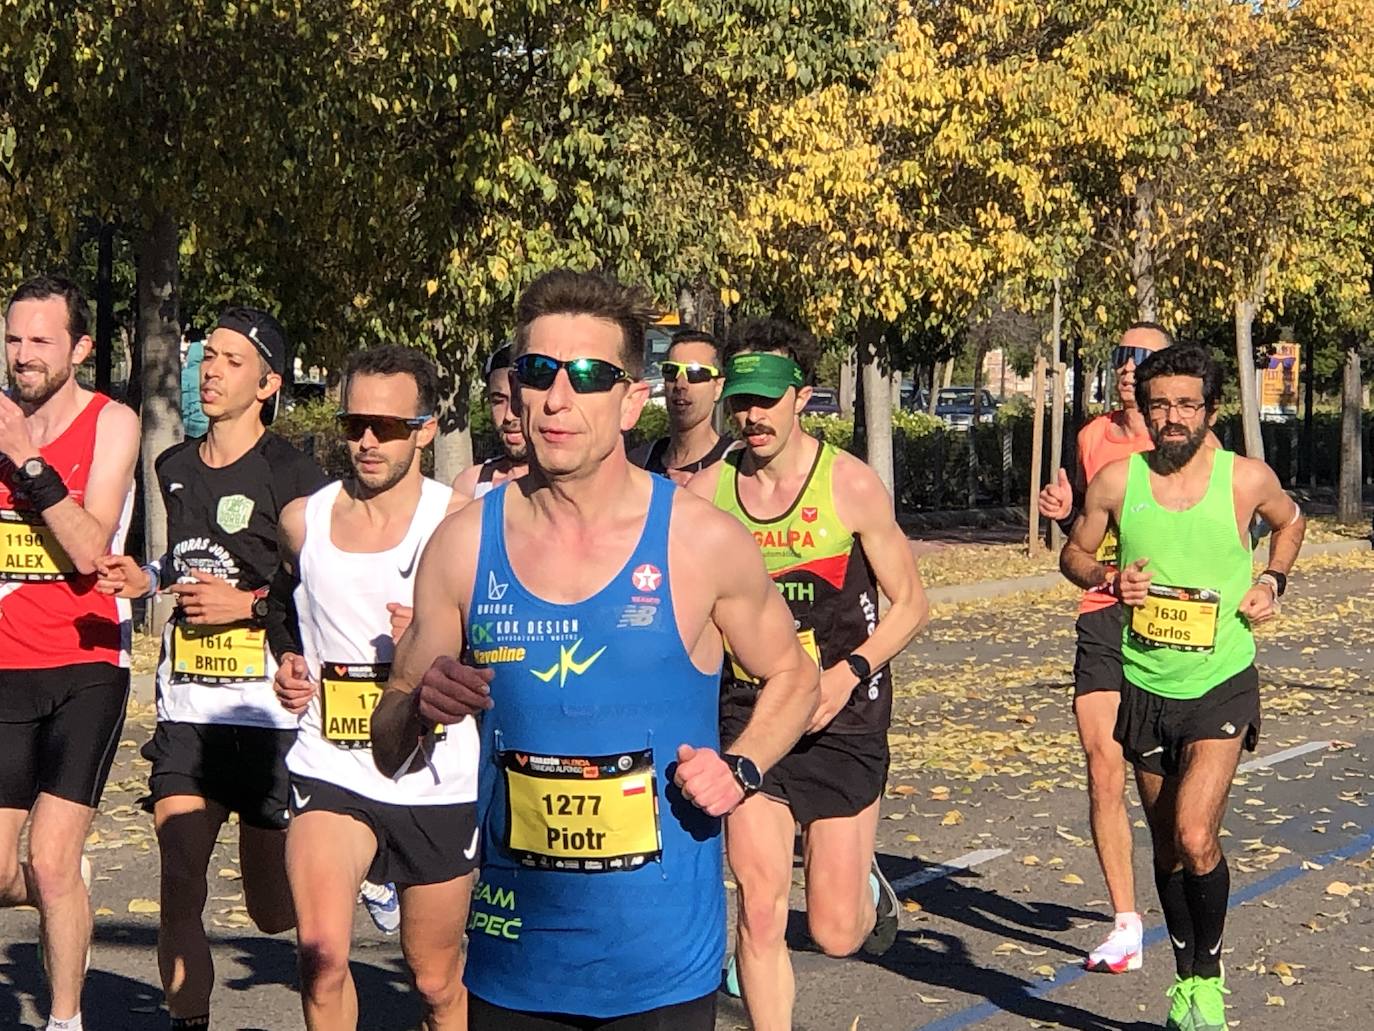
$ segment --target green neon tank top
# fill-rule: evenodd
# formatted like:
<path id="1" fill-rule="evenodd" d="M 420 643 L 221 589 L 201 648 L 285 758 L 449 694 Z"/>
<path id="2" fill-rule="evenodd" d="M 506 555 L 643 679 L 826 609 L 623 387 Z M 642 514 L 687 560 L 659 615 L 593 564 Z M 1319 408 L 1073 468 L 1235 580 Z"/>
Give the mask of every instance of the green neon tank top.
<path id="1" fill-rule="evenodd" d="M 1131 455 L 1120 523 L 1120 560 L 1123 567 L 1145 556 L 1153 578 L 1146 607 L 1130 609 L 1123 639 L 1123 670 L 1127 679 L 1140 688 L 1168 698 L 1196 699 L 1252 665 L 1255 655 L 1253 634 L 1237 607 L 1252 583 L 1252 557 L 1240 539 L 1233 494 L 1234 453 L 1217 449 L 1206 495 L 1196 504 L 1183 512 L 1165 509 L 1154 500 L 1146 456 Z"/>
<path id="2" fill-rule="evenodd" d="M 774 520 L 758 520 L 746 510 L 738 494 L 739 464 L 745 453 L 741 448 L 725 454 L 713 504 L 739 519 L 752 534 L 761 549 L 767 570 L 789 606 L 802 644 L 823 670 L 838 663 L 865 642 L 877 626 L 877 581 L 857 538 L 836 516 L 831 483 L 836 454 L 833 446 L 821 441 L 803 490 L 788 509 Z M 887 666 L 874 670 L 868 682 L 857 685 L 847 704 L 826 729 L 842 735 L 885 732 L 890 722 L 892 701 L 890 671 Z M 731 660 L 726 665 L 722 686 L 722 716 L 746 715 L 757 693 L 758 684 Z"/>

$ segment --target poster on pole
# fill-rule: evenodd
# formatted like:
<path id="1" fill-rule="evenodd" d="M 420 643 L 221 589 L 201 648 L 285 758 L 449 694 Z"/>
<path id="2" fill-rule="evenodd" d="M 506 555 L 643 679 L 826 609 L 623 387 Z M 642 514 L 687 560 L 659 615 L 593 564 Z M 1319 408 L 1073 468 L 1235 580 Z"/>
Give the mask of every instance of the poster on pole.
<path id="1" fill-rule="evenodd" d="M 1296 342 L 1281 342 L 1276 344 L 1267 366 L 1260 370 L 1260 406 L 1261 418 L 1266 421 L 1283 422 L 1296 421 L 1298 415 L 1300 360 L 1300 344 Z"/>

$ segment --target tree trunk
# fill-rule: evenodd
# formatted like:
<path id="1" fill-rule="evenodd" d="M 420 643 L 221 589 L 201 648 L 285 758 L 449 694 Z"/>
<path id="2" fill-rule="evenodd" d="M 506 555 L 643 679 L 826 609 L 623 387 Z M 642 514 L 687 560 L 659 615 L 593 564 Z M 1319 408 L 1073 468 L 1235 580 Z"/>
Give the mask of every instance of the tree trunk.
<path id="1" fill-rule="evenodd" d="M 982 416 L 982 389 L 984 381 L 984 364 L 986 353 L 986 346 L 981 344 L 976 349 L 972 375 L 973 402 L 972 407 L 972 420 L 968 428 L 965 440 L 967 456 L 967 508 L 972 509 L 977 507 L 980 476 L 976 443 L 978 430 Z"/>
<path id="2" fill-rule="evenodd" d="M 1055 278 L 1052 316 L 1052 341 L 1053 367 L 1049 477 L 1053 480 L 1063 463 L 1064 418 L 1066 369 L 1063 362 L 1062 341 L 1062 309 L 1060 280 Z M 1057 552 L 1063 545 L 1063 532 L 1055 521 L 1050 526 L 1050 547 Z"/>
<path id="3" fill-rule="evenodd" d="M 856 362 L 853 355 L 849 355 L 840 365 L 840 379 L 838 389 L 838 406 L 843 417 L 852 418 L 854 414 L 856 391 Z"/>
<path id="4" fill-rule="evenodd" d="M 1043 542 L 1041 537 L 1037 498 L 1042 485 L 1042 475 L 1044 416 L 1043 406 L 1045 385 L 1046 363 L 1043 354 L 1037 352 L 1033 374 L 1031 404 L 1032 432 L 1028 513 L 1028 553 L 1032 558 L 1041 552 Z"/>
<path id="5" fill-rule="evenodd" d="M 1241 401 L 1245 456 L 1263 461 L 1265 456 L 1260 424 L 1259 404 L 1252 338 L 1253 321 L 1256 305 L 1249 297 L 1236 299 L 1234 312 L 1236 357 Z"/>
<path id="6" fill-rule="evenodd" d="M 1154 186 L 1149 180 L 1143 179 L 1137 182 L 1134 194 L 1134 220 L 1135 238 L 1131 264 L 1138 320 L 1145 322 L 1158 322 L 1158 312 L 1154 270 L 1154 256 L 1152 228 L 1152 209 L 1154 201 Z"/>
<path id="7" fill-rule="evenodd" d="M 443 483 L 452 483 L 458 474 L 473 463 L 474 456 L 470 427 L 470 378 L 463 365 L 455 368 L 446 356 L 436 356 L 436 365 L 439 375 L 439 400 L 438 409 L 439 431 L 434 443 L 434 478 Z"/>
<path id="8" fill-rule="evenodd" d="M 927 400 L 927 415 L 935 417 L 939 394 L 943 381 L 942 377 L 946 375 L 947 369 L 952 367 L 952 361 L 942 363 L 938 361 L 934 363 L 932 369 L 931 386 Z"/>
<path id="9" fill-rule="evenodd" d="M 111 391 L 114 341 L 113 289 L 112 280 L 114 227 L 108 223 L 103 223 L 100 229 L 98 244 L 96 303 L 96 332 L 95 385 L 97 390 L 107 394 Z"/>
<path id="10" fill-rule="evenodd" d="M 866 461 L 877 473 L 881 481 L 891 494 L 894 489 L 891 389 L 882 366 L 880 347 L 881 334 L 871 326 L 860 332 L 859 346 L 866 428 Z"/>
<path id="11" fill-rule="evenodd" d="M 142 437 L 140 461 L 142 474 L 144 519 L 144 554 L 150 560 L 162 557 L 168 548 L 166 512 L 155 474 L 155 461 L 164 450 L 181 440 L 180 395 L 178 229 L 172 212 L 162 208 L 148 216 L 138 260 L 138 324 L 140 343 L 140 382 Z M 156 634 L 170 611 L 170 599 L 160 594 L 158 603 L 148 609 L 148 629 Z"/>
<path id="12" fill-rule="evenodd" d="M 1342 388 L 1341 431 L 1341 453 L 1338 498 L 1338 520 L 1343 523 L 1362 523 L 1362 395 L 1360 352 L 1357 339 L 1347 337 Z"/>

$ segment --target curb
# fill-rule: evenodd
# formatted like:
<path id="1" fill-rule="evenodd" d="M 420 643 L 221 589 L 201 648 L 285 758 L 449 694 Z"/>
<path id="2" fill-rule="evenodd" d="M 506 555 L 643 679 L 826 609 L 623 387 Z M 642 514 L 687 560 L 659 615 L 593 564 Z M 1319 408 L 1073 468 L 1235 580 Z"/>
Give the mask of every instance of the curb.
<path id="1" fill-rule="evenodd" d="M 1060 573 L 1048 573 L 1019 578 L 933 588 L 925 592 L 931 606 L 950 605 L 973 601 L 994 599 L 1031 591 L 1042 591 L 1051 589 L 1066 582 Z M 1352 538 L 1347 540 L 1329 541 L 1305 547 L 1302 552 L 1303 557 L 1350 553 L 1369 549 L 1371 544 L 1368 538 Z"/>

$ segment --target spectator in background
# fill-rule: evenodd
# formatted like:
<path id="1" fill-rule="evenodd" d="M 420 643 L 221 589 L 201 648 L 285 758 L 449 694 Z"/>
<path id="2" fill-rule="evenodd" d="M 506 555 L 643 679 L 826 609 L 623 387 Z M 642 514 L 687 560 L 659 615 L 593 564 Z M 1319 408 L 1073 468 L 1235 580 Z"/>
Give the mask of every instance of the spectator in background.
<path id="1" fill-rule="evenodd" d="M 207 433 L 209 424 L 200 402 L 200 368 L 204 355 L 204 339 L 188 340 L 188 336 L 182 336 L 182 367 L 180 385 L 180 411 L 185 438 L 202 437 Z"/>

